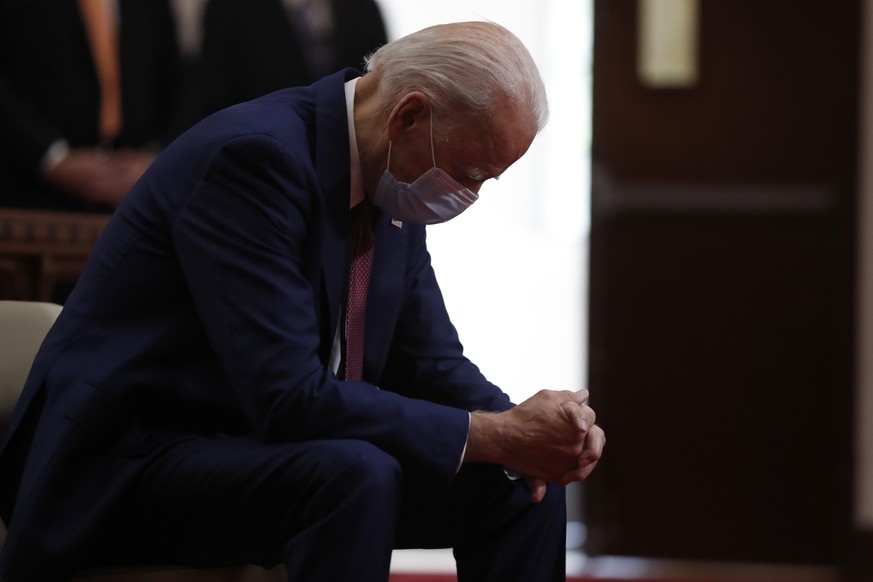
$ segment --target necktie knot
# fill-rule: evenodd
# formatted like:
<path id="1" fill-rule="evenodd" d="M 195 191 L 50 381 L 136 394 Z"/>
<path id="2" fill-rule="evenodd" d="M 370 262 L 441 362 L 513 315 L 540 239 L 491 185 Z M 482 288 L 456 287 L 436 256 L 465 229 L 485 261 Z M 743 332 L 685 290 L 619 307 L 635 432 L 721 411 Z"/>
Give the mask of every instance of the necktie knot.
<path id="1" fill-rule="evenodd" d="M 362 254 L 372 249 L 373 243 L 372 218 L 372 205 L 365 199 L 352 209 L 349 249 L 350 255 L 353 259 Z"/>

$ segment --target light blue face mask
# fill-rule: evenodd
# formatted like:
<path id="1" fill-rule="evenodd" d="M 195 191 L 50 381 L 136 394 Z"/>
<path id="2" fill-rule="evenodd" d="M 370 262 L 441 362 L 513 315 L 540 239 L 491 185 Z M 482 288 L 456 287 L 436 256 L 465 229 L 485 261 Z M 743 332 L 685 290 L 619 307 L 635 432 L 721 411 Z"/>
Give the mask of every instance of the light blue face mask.
<path id="1" fill-rule="evenodd" d="M 459 183 L 448 174 L 436 166 L 433 142 L 432 111 L 430 133 L 433 167 L 411 183 L 398 182 L 390 171 L 390 161 L 391 145 L 389 141 L 388 162 L 374 195 L 374 204 L 394 219 L 415 224 L 435 224 L 445 222 L 459 215 L 478 199 L 478 195 Z"/>

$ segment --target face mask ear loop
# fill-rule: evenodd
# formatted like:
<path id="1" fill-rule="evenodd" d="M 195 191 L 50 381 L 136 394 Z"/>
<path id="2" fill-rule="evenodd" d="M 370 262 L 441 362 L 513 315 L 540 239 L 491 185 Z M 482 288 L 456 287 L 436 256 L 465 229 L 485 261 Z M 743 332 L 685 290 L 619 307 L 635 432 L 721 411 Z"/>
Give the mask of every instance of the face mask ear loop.
<path id="1" fill-rule="evenodd" d="M 390 159 L 392 142 L 389 139 L 389 145 L 387 157 L 386 167 L 386 171 L 390 171 Z"/>
<path id="2" fill-rule="evenodd" d="M 432 153 L 432 159 L 433 167 L 436 168 L 435 157 L 434 143 L 433 132 L 433 111 L 431 105 L 430 118 L 430 138 Z"/>

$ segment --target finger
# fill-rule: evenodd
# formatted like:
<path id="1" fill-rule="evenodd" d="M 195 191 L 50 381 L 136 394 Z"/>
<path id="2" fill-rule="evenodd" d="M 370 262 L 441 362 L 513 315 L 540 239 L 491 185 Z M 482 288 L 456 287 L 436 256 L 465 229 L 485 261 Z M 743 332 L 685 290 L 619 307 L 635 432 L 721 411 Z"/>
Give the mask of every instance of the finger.
<path id="1" fill-rule="evenodd" d="M 576 405 L 575 410 L 565 408 L 565 412 L 584 419 L 585 429 L 587 431 L 589 427 L 594 426 L 596 419 L 596 414 L 594 410 L 586 404 Z M 564 403 L 572 405 L 572 403 Z"/>
<path id="2" fill-rule="evenodd" d="M 586 404 L 584 404 L 579 407 L 582 409 L 583 414 L 588 422 L 589 427 L 594 426 L 596 422 L 596 413 L 593 408 L 592 408 Z"/>
<path id="3" fill-rule="evenodd" d="M 573 395 L 573 399 L 577 404 L 581 405 L 585 404 L 588 400 L 590 395 L 588 390 L 584 388 L 572 393 Z"/>
<path id="4" fill-rule="evenodd" d="M 606 443 L 605 431 L 597 424 L 592 425 L 586 437 L 585 447 L 583 451 L 584 456 L 586 453 L 599 459 L 601 456 Z"/>
<path id="5" fill-rule="evenodd" d="M 526 477 L 525 479 L 528 487 L 531 492 L 531 499 L 533 503 L 540 503 L 546 494 L 547 486 L 547 481 L 543 479 L 531 477 Z"/>
<path id="6" fill-rule="evenodd" d="M 590 415 L 587 415 L 583 407 L 572 401 L 565 401 L 560 406 L 564 413 L 571 422 L 574 428 L 579 432 L 586 433 L 594 419 L 589 420 Z"/>
<path id="7" fill-rule="evenodd" d="M 597 464 L 596 461 L 583 466 L 576 467 L 566 472 L 560 477 L 559 482 L 563 485 L 567 485 L 573 482 L 584 480 L 592 473 Z"/>
<path id="8" fill-rule="evenodd" d="M 576 466 L 580 468 L 585 468 L 598 462 L 602 456 L 602 453 L 605 446 L 605 434 L 599 426 L 593 425 L 586 437 L 583 450 L 577 459 Z"/>
<path id="9" fill-rule="evenodd" d="M 572 482 L 583 480 L 591 474 L 596 466 L 602 455 L 606 440 L 605 433 L 601 427 L 597 425 L 592 425 L 586 437 L 583 450 L 577 459 L 576 466 L 562 475 L 559 482 L 565 485 Z"/>

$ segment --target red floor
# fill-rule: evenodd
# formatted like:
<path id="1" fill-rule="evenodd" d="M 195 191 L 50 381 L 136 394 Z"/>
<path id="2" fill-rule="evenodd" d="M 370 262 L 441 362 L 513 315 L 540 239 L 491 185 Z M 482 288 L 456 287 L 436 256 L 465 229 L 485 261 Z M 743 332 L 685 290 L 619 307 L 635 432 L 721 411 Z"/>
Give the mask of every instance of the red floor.
<path id="1" fill-rule="evenodd" d="M 716 563 L 653 560 L 623 557 L 601 557 L 580 559 L 577 555 L 568 556 L 568 582 L 841 582 L 842 578 L 836 568 L 772 564 Z M 418 574 L 408 562 L 391 574 L 390 582 L 457 582 L 457 577 L 451 571 L 452 564 L 441 564 L 443 569 L 430 569 Z"/>
<path id="2" fill-rule="evenodd" d="M 457 578 L 453 575 L 441 574 L 394 574 L 389 577 L 389 582 L 457 582 Z M 631 579 L 629 578 L 620 579 L 610 578 L 587 578 L 569 577 L 566 582 L 709 582 L 703 579 L 698 580 L 692 579 L 680 578 L 669 580 L 646 578 Z M 738 578 L 735 582 L 744 582 L 744 579 Z"/>

